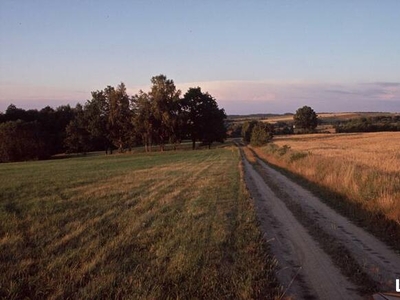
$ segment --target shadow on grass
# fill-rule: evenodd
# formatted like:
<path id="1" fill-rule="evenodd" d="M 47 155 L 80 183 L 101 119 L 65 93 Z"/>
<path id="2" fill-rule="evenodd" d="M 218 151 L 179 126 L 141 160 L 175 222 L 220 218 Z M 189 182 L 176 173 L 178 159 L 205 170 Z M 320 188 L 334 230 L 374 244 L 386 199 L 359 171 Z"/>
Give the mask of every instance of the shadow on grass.
<path id="1" fill-rule="evenodd" d="M 137 146 L 123 152 L 124 153 L 120 153 L 115 148 L 112 153 L 103 151 L 98 151 L 82 153 L 62 153 L 54 155 L 45 160 L 58 160 L 75 158 L 90 157 L 104 155 L 112 156 L 113 155 L 138 154 L 141 153 L 158 153 L 176 151 L 193 151 L 192 146 L 192 142 L 186 140 L 179 144 L 166 144 L 164 150 L 160 151 L 159 145 L 153 145 L 150 152 L 146 152 L 144 146 Z M 223 143 L 217 142 L 212 143 L 211 148 L 209 146 L 196 141 L 196 148 L 193 150 L 209 150 L 214 149 L 225 148 L 234 145 L 233 139 L 228 139 Z"/>

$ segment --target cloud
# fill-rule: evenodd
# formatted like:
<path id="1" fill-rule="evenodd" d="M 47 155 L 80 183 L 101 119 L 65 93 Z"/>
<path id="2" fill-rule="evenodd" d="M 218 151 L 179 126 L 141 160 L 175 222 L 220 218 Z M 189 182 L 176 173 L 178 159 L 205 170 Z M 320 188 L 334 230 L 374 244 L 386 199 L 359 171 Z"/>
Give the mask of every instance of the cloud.
<path id="1" fill-rule="evenodd" d="M 201 87 L 203 92 L 209 92 L 217 101 L 220 107 L 224 107 L 228 114 L 272 113 L 280 113 L 293 112 L 298 108 L 305 105 L 311 106 L 318 112 L 371 111 L 383 111 L 400 112 L 400 82 L 343 83 L 315 82 L 297 80 L 287 81 L 238 81 L 210 81 L 188 82 L 175 82 L 177 88 L 181 90 L 183 95 L 191 87 Z M 25 108 L 41 108 L 47 105 L 55 107 L 64 104 L 74 105 L 78 102 L 83 103 L 90 97 L 90 90 L 69 90 L 64 88 L 9 85 L 2 84 L 0 88 L 0 111 L 4 111 L 10 103 Z M 128 86 L 127 90 L 130 95 L 138 93 L 140 89 L 146 92 L 150 90 L 150 85 L 142 86 Z"/>
<path id="2" fill-rule="evenodd" d="M 277 96 L 273 87 L 272 86 L 261 82 L 251 81 L 213 81 L 209 82 L 197 82 L 176 84 L 184 93 L 189 87 L 201 87 L 203 92 L 208 92 L 214 97 L 218 100 L 222 100 L 224 101 L 228 100 L 235 101 L 241 100 L 260 101 L 272 101 L 276 100 Z"/>
<path id="3" fill-rule="evenodd" d="M 375 82 L 373 83 L 365 83 L 368 85 L 372 85 L 386 87 L 400 87 L 400 82 Z"/>
<path id="4" fill-rule="evenodd" d="M 349 91 L 343 90 L 329 90 L 329 89 L 325 91 L 328 93 L 330 93 L 344 95 L 352 95 L 357 94 L 357 93 Z"/>
<path id="5" fill-rule="evenodd" d="M 52 107 L 69 104 L 74 105 L 79 102 L 82 103 L 90 96 L 90 92 L 81 90 L 72 90 L 64 88 L 45 86 L 36 86 L 17 84 L 8 84 L 0 84 L 0 111 L 4 111 L 8 105 L 12 103 L 19 107 L 30 109 L 39 109 L 48 105 Z"/>
<path id="6" fill-rule="evenodd" d="M 257 113 L 268 112 L 277 113 L 292 112 L 304 105 L 310 105 L 319 112 L 330 111 L 390 111 L 395 112 L 400 111 L 400 85 L 395 82 L 360 83 L 332 83 L 297 81 L 215 81 L 211 82 L 198 82 L 192 83 L 178 84 L 176 85 L 184 91 L 189 87 L 201 86 L 203 91 L 207 91 L 216 98 L 220 105 L 224 107 L 228 113 Z"/>

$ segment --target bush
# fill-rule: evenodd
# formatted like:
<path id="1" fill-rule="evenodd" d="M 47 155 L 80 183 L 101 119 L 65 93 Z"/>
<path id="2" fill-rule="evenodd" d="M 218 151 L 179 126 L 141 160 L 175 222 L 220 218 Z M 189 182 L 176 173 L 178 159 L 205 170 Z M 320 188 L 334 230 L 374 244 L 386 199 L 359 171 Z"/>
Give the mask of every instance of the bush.
<path id="1" fill-rule="evenodd" d="M 295 161 L 299 160 L 308 156 L 308 153 L 302 152 L 294 152 L 296 153 L 292 153 L 290 156 L 289 162 L 291 163 Z"/>
<path id="2" fill-rule="evenodd" d="M 273 126 L 267 123 L 259 122 L 253 127 L 253 129 L 251 133 L 250 144 L 253 146 L 258 147 L 264 145 L 270 141 L 272 139 L 273 135 Z"/>

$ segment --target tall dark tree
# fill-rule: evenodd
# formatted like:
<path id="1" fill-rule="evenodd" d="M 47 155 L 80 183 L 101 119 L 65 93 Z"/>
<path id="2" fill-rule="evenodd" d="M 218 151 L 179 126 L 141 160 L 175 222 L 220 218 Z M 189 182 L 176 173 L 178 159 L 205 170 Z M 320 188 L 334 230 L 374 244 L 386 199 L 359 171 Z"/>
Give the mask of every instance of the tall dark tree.
<path id="1" fill-rule="evenodd" d="M 119 152 L 122 152 L 124 148 L 132 146 L 129 145 L 130 137 L 133 133 L 132 122 L 132 113 L 130 109 L 130 99 L 127 94 L 125 84 L 121 83 L 116 89 L 113 87 L 109 86 L 104 90 L 108 103 L 109 107 L 108 124 L 108 130 L 112 141 L 114 145 L 118 148 Z"/>
<path id="2" fill-rule="evenodd" d="M 40 130 L 41 138 L 46 137 L 46 142 L 47 148 L 43 156 L 48 156 L 49 153 L 54 154 L 62 152 L 66 149 L 64 147 L 65 131 L 67 125 L 74 116 L 74 110 L 68 105 L 58 107 L 55 111 L 52 107 L 47 106 L 39 111 L 37 110 L 26 110 L 19 108 L 12 104 L 7 109 L 5 114 L 1 117 L 0 123 L 10 121 L 15 121 L 20 120 L 29 123 L 38 123 L 34 126 L 36 131 Z"/>
<path id="3" fill-rule="evenodd" d="M 5 113 L 6 119 L 5 117 L 5 121 L 13 121 L 20 120 L 27 121 L 26 118 L 26 112 L 24 109 L 18 108 L 13 104 L 10 104 L 7 108 Z"/>
<path id="4" fill-rule="evenodd" d="M 195 88 L 190 88 L 184 96 L 182 103 L 183 110 L 186 118 L 186 123 L 185 127 L 192 141 L 192 148 L 195 149 L 195 143 L 199 140 L 210 146 L 214 141 L 223 142 L 226 137 L 226 130 L 224 122 L 226 115 L 224 110 L 218 108 L 218 105 L 214 98 L 208 93 L 203 93 L 200 87 Z"/>
<path id="5" fill-rule="evenodd" d="M 305 132 L 310 132 L 314 131 L 318 124 L 318 117 L 314 110 L 310 107 L 308 106 L 304 106 L 301 108 L 297 109 L 297 110 L 294 116 L 294 124 L 296 128 L 301 130 Z"/>
<path id="6" fill-rule="evenodd" d="M 88 130 L 87 122 L 82 105 L 77 104 L 75 110 L 75 118 L 68 124 L 66 128 L 66 132 L 65 145 L 67 149 L 66 153 L 82 153 L 86 154 L 86 152 L 92 150 L 90 140 L 90 134 Z"/>
<path id="7" fill-rule="evenodd" d="M 45 132 L 42 129 L 40 123 L 36 121 L 32 122 L 27 122 L 20 120 L 14 121 L 10 121 L 0 124 L 0 162 L 8 162 L 28 160 L 43 159 L 47 158 L 50 156 L 48 139 Z"/>
<path id="8" fill-rule="evenodd" d="M 145 148 L 145 152 L 150 152 L 152 148 L 153 138 L 155 134 L 154 129 L 156 121 L 153 115 L 152 110 L 152 106 L 150 100 L 150 98 L 148 94 L 141 91 L 137 95 L 133 96 L 132 99 L 134 110 L 132 121 L 135 131 L 136 135 L 140 137 Z"/>
<path id="9" fill-rule="evenodd" d="M 104 90 L 92 92 L 92 99 L 87 101 L 84 107 L 77 106 L 76 111 L 77 117 L 69 124 L 67 132 L 66 144 L 71 152 L 77 151 L 80 152 L 85 151 L 103 149 L 112 151 L 113 145 L 121 152 L 127 147 L 131 147 L 133 132 L 131 100 L 127 94 L 125 85 L 122 83 L 115 88 L 111 86 L 107 86 Z M 87 146 L 80 145 L 82 142 L 86 142 Z"/>
<path id="10" fill-rule="evenodd" d="M 92 99 L 87 101 L 84 107 L 84 117 L 86 121 L 85 123 L 87 131 L 90 133 L 92 147 L 95 149 L 100 149 L 105 150 L 107 155 L 109 149 L 112 152 L 113 145 L 108 130 L 108 126 L 109 104 L 105 95 L 104 91 L 92 91 Z"/>
<path id="11" fill-rule="evenodd" d="M 163 75 L 153 76 L 151 80 L 152 84 L 151 90 L 148 95 L 150 100 L 152 113 L 154 118 L 153 129 L 156 134 L 157 141 L 160 146 L 160 150 L 163 151 L 166 142 L 171 139 L 176 139 L 176 127 L 177 121 L 176 116 L 179 109 L 179 104 L 181 91 L 176 89 L 174 82 Z"/>

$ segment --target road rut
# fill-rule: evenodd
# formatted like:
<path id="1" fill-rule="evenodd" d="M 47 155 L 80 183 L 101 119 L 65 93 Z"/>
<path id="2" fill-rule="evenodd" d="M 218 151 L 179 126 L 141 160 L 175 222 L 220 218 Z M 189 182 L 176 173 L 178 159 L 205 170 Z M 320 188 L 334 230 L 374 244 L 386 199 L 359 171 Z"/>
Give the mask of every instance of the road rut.
<path id="1" fill-rule="evenodd" d="M 359 268 L 369 275 L 380 291 L 393 291 L 395 287 L 395 279 L 400 277 L 400 256 L 390 249 L 383 243 L 361 228 L 356 226 L 315 197 L 311 193 L 270 167 L 261 160 L 257 160 L 258 166 L 262 168 L 263 176 L 244 158 L 245 178 L 251 194 L 254 199 L 264 235 L 279 263 L 278 268 L 278 277 L 285 288 L 285 295 L 293 295 L 297 299 L 309 299 L 313 297 L 317 299 L 362 299 L 361 287 L 351 282 L 340 270 L 309 233 L 288 208 L 283 197 L 288 198 L 301 208 L 303 214 L 312 219 L 323 231 L 332 236 L 351 253 Z M 277 187 L 285 193 L 276 192 Z"/>

